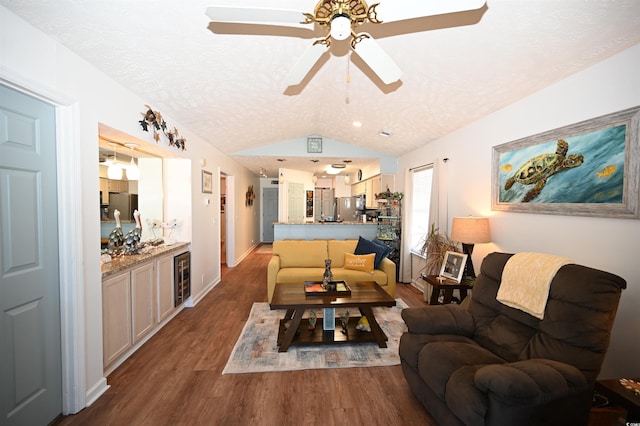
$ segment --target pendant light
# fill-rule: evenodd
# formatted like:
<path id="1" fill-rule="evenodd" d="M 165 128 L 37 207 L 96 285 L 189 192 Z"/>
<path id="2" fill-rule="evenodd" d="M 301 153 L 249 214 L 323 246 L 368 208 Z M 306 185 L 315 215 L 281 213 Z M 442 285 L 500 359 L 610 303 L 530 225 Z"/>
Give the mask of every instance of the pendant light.
<path id="1" fill-rule="evenodd" d="M 131 143 L 124 144 L 131 149 L 131 159 L 130 163 L 126 168 L 127 179 L 131 181 L 135 181 L 139 179 L 140 175 L 139 169 L 134 160 L 133 153 L 134 150 L 139 144 Z"/>
<path id="2" fill-rule="evenodd" d="M 108 178 L 112 180 L 122 180 L 123 172 L 122 166 L 119 164 L 117 164 L 117 160 L 116 143 L 109 143 L 113 148 L 114 154 L 114 158 L 108 168 L 107 173 Z"/>

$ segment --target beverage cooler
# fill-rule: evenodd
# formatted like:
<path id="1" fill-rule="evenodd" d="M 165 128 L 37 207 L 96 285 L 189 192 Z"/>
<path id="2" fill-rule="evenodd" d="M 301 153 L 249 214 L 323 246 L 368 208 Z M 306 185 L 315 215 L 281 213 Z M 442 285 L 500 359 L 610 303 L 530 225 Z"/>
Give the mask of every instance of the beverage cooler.
<path id="1" fill-rule="evenodd" d="M 178 306 L 186 301 L 190 296 L 190 252 L 186 252 L 174 257 L 174 306 Z"/>

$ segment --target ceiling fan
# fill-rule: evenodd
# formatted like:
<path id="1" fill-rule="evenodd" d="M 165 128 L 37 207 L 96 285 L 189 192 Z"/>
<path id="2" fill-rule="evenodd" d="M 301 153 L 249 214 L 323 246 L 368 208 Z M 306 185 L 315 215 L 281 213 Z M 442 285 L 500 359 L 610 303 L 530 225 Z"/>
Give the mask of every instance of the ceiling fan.
<path id="1" fill-rule="evenodd" d="M 313 29 L 315 23 L 326 30 L 326 37 L 315 40 L 298 61 L 285 79 L 284 84 L 290 86 L 300 84 L 325 51 L 329 48 L 333 40 L 342 41 L 351 37 L 351 47 L 381 80 L 385 84 L 390 84 L 400 79 L 402 72 L 395 63 L 378 44 L 369 33 L 363 32 L 357 33 L 355 28 L 367 22 L 378 24 L 385 22 L 392 22 L 482 8 L 486 0 L 388 0 L 368 6 L 364 0 L 320 0 L 316 5 L 312 14 L 297 10 L 230 6 L 211 6 L 207 8 L 206 13 L 213 23 L 232 23 L 266 25 Z"/>

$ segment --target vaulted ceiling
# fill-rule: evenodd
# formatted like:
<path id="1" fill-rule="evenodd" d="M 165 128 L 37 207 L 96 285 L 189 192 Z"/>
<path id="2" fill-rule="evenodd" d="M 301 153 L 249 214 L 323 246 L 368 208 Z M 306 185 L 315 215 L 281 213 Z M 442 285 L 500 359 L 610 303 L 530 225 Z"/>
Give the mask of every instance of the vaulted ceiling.
<path id="1" fill-rule="evenodd" d="M 640 42 L 640 0 L 488 0 L 482 9 L 384 24 L 366 24 L 361 27 L 373 36 L 403 72 L 400 81 L 386 86 L 356 55 L 351 55 L 347 41 L 335 42 L 300 86 L 285 88 L 281 82 L 314 39 L 324 36 L 320 28 L 312 34 L 295 29 L 254 25 L 222 24 L 212 25 L 205 12 L 209 5 L 227 4 L 313 11 L 315 0 L 191 0 L 183 3 L 172 0 L 125 1 L 121 0 L 0 0 L 2 4 L 82 57 L 172 118 L 228 155 L 242 151 L 261 150 L 266 146 L 318 136 L 396 158 Z M 286 158 L 288 168 L 318 167 L 306 160 L 275 151 L 272 156 L 235 157 L 257 174 L 262 166 L 274 177 L 274 170 L 284 165 L 275 158 Z M 393 3 L 393 7 L 410 8 L 418 2 L 454 0 L 378 0 Z M 340 155 L 323 161 L 344 160 Z M 353 127 L 354 120 L 362 123 L 362 127 Z M 388 137 L 379 136 L 381 131 L 391 133 Z"/>

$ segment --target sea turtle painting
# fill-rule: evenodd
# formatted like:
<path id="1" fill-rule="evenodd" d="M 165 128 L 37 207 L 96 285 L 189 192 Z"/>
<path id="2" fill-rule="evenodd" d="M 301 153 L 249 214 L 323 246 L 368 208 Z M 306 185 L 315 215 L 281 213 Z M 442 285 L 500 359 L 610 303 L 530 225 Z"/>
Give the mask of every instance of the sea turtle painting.
<path id="1" fill-rule="evenodd" d="M 549 177 L 564 170 L 577 167 L 583 164 L 585 158 L 580 154 L 573 154 L 566 156 L 570 145 L 564 140 L 560 138 L 557 142 L 557 148 L 555 153 L 542 154 L 534 157 L 525 162 L 521 167 L 517 169 L 513 176 L 508 178 L 503 189 L 508 190 L 517 182 L 523 185 L 536 185 L 523 197 L 522 202 L 529 202 L 537 197 L 543 189 Z"/>

